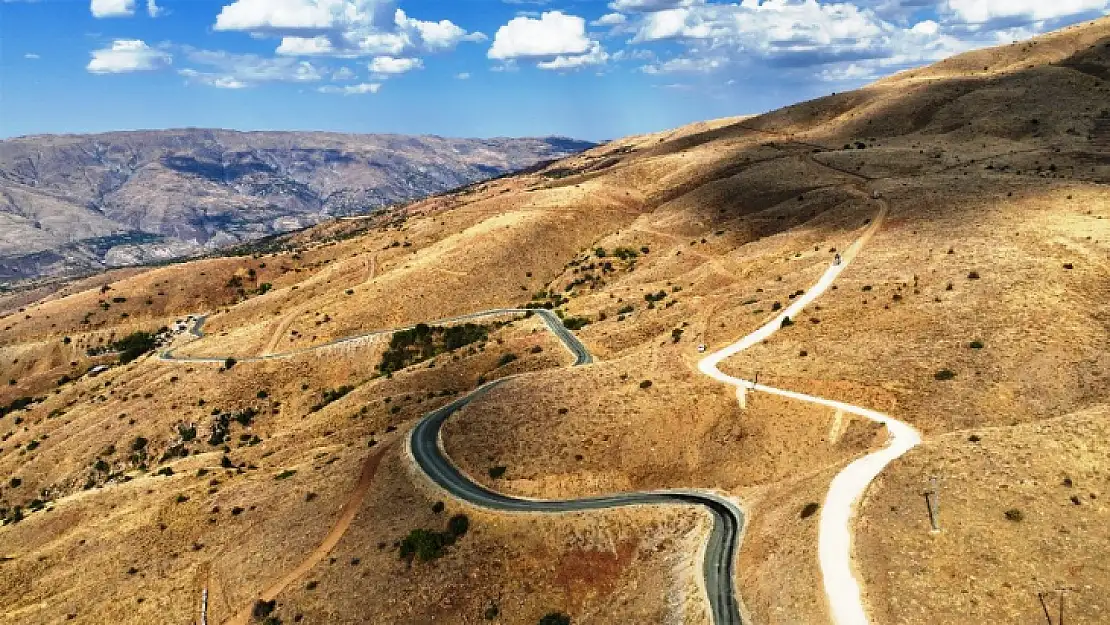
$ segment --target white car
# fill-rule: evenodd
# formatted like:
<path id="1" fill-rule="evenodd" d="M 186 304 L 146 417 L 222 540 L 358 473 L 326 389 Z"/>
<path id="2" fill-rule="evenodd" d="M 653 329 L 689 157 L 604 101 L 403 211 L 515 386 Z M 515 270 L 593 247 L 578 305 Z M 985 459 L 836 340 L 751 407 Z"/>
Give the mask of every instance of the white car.
<path id="1" fill-rule="evenodd" d="M 706 345 L 704 344 L 699 344 L 697 348 L 698 352 L 703 354 L 706 350 Z"/>

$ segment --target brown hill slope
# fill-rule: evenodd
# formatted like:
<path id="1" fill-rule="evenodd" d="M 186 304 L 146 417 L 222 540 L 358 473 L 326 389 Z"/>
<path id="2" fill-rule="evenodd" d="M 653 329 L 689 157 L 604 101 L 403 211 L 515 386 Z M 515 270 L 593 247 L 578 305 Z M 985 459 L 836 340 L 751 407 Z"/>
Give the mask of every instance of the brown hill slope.
<path id="1" fill-rule="evenodd" d="M 758 327 L 810 285 L 886 203 L 890 214 L 856 260 L 795 324 L 726 363 L 724 369 L 777 386 L 881 410 L 920 428 L 926 441 L 884 471 L 867 494 L 854 521 L 855 559 L 869 614 L 875 623 L 1039 622 L 1037 592 L 1068 586 L 1068 623 L 1105 623 L 1110 575 L 1101 559 L 1108 535 L 1110 345 L 1110 160 L 1104 139 L 1110 20 L 1104 19 L 1024 44 L 970 54 L 866 87 L 753 118 L 725 120 L 613 142 L 528 174 L 487 182 L 366 220 L 328 224 L 243 256 L 161 268 L 11 312 L 0 320 L 1 406 L 25 395 L 44 399 L 0 418 L 0 506 L 27 518 L 0 528 L 0 622 L 185 622 L 196 617 L 202 588 L 210 589 L 210 622 L 224 622 L 306 559 L 333 531 L 368 459 L 380 463 L 355 517 L 330 555 L 277 595 L 276 614 L 285 622 L 480 623 L 494 606 L 498 622 L 528 624 L 559 610 L 582 622 L 707 622 L 696 563 L 707 520 L 690 511 L 642 509 L 558 517 L 493 514 L 451 502 L 414 470 L 402 439 L 419 416 L 486 379 L 527 371 L 449 420 L 442 445 L 467 474 L 499 491 L 534 497 L 566 497 L 626 490 L 700 486 L 738 497 L 750 513 L 738 566 L 741 596 L 754 623 L 823 623 L 829 619 L 815 555 L 818 516 L 801 514 L 849 460 L 884 443 L 885 431 L 830 410 L 756 393 L 740 411 L 731 391 L 697 373 L 698 344 L 718 347 Z M 586 325 L 578 332 L 599 360 L 594 366 L 562 370 L 568 356 L 529 318 L 491 330 L 488 340 L 383 377 L 373 375 L 386 343 L 371 341 L 257 363 L 173 364 L 146 357 L 94 378 L 56 384 L 92 363 L 80 350 L 136 328 L 169 325 L 191 312 L 211 312 L 206 339 L 181 340 L 180 355 L 242 356 L 314 346 L 373 329 L 528 302 L 551 305 Z M 456 512 L 470 516 L 471 532 L 430 562 L 404 562 L 398 546 L 413 528 L 441 531 Z M 934 476 L 940 489 L 942 533 L 930 534 L 922 493 Z"/>
<path id="2" fill-rule="evenodd" d="M 47 275 L 67 275 L 102 268 L 165 260 L 311 225 L 336 216 L 366 213 L 386 205 L 405 202 L 573 153 L 594 144 L 561 138 L 484 140 L 304 132 L 240 132 L 187 128 L 183 130 L 122 132 L 93 135 L 30 136 L 0 141 L 0 282 Z"/>

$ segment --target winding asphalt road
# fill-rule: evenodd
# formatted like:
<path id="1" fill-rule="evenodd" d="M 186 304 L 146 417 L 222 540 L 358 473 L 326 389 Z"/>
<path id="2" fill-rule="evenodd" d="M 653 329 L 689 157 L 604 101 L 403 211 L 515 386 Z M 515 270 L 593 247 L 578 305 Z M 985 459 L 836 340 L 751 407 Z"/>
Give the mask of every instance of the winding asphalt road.
<path id="1" fill-rule="evenodd" d="M 537 500 L 511 497 L 487 489 L 462 473 L 447 456 L 442 445 L 442 428 L 447 419 L 461 409 L 517 376 L 508 376 L 485 384 L 463 397 L 425 415 L 413 429 L 408 440 L 408 448 L 414 462 L 429 479 L 452 496 L 476 506 L 501 512 L 528 513 L 565 513 L 635 506 L 671 505 L 700 506 L 712 515 L 713 525 L 703 556 L 704 584 L 713 624 L 718 625 L 743 625 L 738 593 L 735 586 L 735 565 L 745 518 L 743 512 L 736 503 L 710 492 L 691 490 L 668 490 L 624 493 L 570 500 Z M 512 314 L 536 313 L 575 359 L 573 366 L 591 365 L 593 357 L 583 343 L 549 310 L 506 309 L 479 312 L 431 322 L 435 325 Z M 407 327 L 375 331 L 289 352 L 237 359 L 241 362 L 263 361 L 283 358 L 392 333 L 413 327 Z M 228 357 L 176 357 L 171 348 L 158 355 L 162 361 L 185 363 L 224 363 Z M 193 336 L 202 337 L 206 316 L 200 315 L 189 330 Z"/>
<path id="2" fill-rule="evenodd" d="M 442 446 L 442 428 L 447 419 L 456 412 L 513 378 L 505 377 L 485 384 L 470 394 L 426 415 L 411 432 L 409 448 L 416 463 L 429 479 L 453 496 L 473 505 L 501 512 L 542 513 L 562 513 L 648 505 L 698 505 L 709 511 L 714 523 L 705 551 L 703 563 L 704 580 L 713 622 L 718 625 L 739 625 L 743 623 L 735 585 L 735 563 L 745 516 L 735 503 L 711 493 L 689 490 L 677 490 L 623 493 L 570 500 L 538 500 L 517 498 L 490 491 L 463 474 L 447 457 Z M 540 310 L 537 312 L 551 331 L 576 358 L 573 367 L 592 363 L 592 357 L 585 346 L 550 311 Z"/>

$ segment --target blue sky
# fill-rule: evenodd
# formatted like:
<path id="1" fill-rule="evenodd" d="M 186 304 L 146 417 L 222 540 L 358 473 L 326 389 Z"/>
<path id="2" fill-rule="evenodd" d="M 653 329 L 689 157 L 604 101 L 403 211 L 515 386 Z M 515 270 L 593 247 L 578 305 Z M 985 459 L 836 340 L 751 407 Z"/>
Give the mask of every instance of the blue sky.
<path id="1" fill-rule="evenodd" d="M 887 74 L 973 48 L 1007 42 L 1110 12 L 1109 0 L 409 0 L 0 0 L 0 136 L 194 126 L 242 129 L 288 129 L 480 136 L 530 136 L 556 134 L 596 140 L 674 127 L 697 120 L 763 111 L 823 94 L 853 88 Z"/>

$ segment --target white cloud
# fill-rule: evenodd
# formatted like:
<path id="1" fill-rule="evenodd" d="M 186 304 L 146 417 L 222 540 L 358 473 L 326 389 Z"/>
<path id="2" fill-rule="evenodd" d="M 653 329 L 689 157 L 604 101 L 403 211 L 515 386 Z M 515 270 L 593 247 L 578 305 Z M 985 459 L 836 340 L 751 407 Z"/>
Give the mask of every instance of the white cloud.
<path id="1" fill-rule="evenodd" d="M 491 47 L 487 54 L 488 58 L 508 62 L 520 59 L 535 60 L 540 69 L 563 70 L 605 63 L 609 56 L 597 41 L 587 35 L 583 18 L 556 11 L 544 12 L 539 19 L 522 16 L 516 17 L 498 29 Z"/>
<path id="2" fill-rule="evenodd" d="M 332 94 L 351 95 L 374 94 L 378 93 L 382 86 L 380 83 L 361 83 L 361 84 L 345 86 L 326 86 L 320 87 L 316 90 L 321 93 Z"/>
<path id="3" fill-rule="evenodd" d="M 187 57 L 190 63 L 210 68 L 205 71 L 189 68 L 178 72 L 193 82 L 205 85 L 224 88 L 243 88 L 271 82 L 317 82 L 323 80 L 326 74 L 326 70 L 309 62 L 289 57 L 280 57 L 270 58 L 252 54 L 235 54 L 223 51 L 212 51 L 186 47 Z"/>
<path id="4" fill-rule="evenodd" d="M 420 58 L 398 58 L 383 56 L 381 57 L 375 57 L 368 65 L 369 70 L 376 74 L 391 75 L 402 74 L 415 69 L 419 69 L 424 66 Z"/>
<path id="5" fill-rule="evenodd" d="M 619 13 L 611 13 L 602 16 L 590 24 L 594 26 L 618 26 L 626 23 L 628 19 L 626 15 Z"/>
<path id="6" fill-rule="evenodd" d="M 248 84 L 234 77 L 234 76 L 200 72 L 194 69 L 187 68 L 179 71 L 180 75 L 186 77 L 189 81 L 217 88 L 230 89 L 242 89 L 248 87 Z"/>
<path id="7" fill-rule="evenodd" d="M 25 53 L 23 58 L 30 60 L 38 60 L 41 58 L 39 54 L 33 53 Z"/>
<path id="8" fill-rule="evenodd" d="M 1110 1 L 1104 0 L 944 0 L 944 8 L 959 20 L 968 23 L 983 23 L 997 20 L 1018 18 L 1031 22 L 1036 22 L 1056 19 L 1088 12 L 1103 11 L 1110 9 Z"/>
<path id="9" fill-rule="evenodd" d="M 110 47 L 93 51 L 91 60 L 87 66 L 88 72 L 101 74 L 108 73 L 123 73 L 141 71 L 149 71 L 164 68 L 172 63 L 172 56 L 167 52 L 148 46 L 143 40 L 115 40 Z"/>
<path id="10" fill-rule="evenodd" d="M 667 61 L 644 66 L 641 71 L 648 74 L 689 73 L 709 73 L 724 67 L 727 63 L 726 59 L 719 57 L 713 58 L 701 56 L 691 56 L 687 57 L 678 57 Z"/>
<path id="11" fill-rule="evenodd" d="M 538 69 L 551 70 L 571 70 L 593 65 L 600 65 L 605 63 L 610 57 L 597 41 L 591 42 L 591 47 L 585 54 L 575 55 L 560 55 L 549 61 L 542 61 L 537 64 Z"/>
<path id="12" fill-rule="evenodd" d="M 488 39 L 485 35 L 479 32 L 468 34 L 467 31 L 447 20 L 442 20 L 438 22 L 422 21 L 410 18 L 398 8 L 395 21 L 401 31 L 414 30 L 419 33 L 419 37 L 428 51 L 436 52 L 454 49 L 462 41 L 480 42 Z"/>
<path id="13" fill-rule="evenodd" d="M 135 0 L 91 0 L 90 5 L 90 10 L 94 18 L 123 17 L 133 16 L 135 10 Z"/>
<path id="14" fill-rule="evenodd" d="M 320 30 L 334 28 L 348 21 L 356 19 L 362 20 L 373 19 L 373 9 L 382 2 L 350 2 L 339 0 L 237 0 L 223 7 L 217 18 L 214 30 L 259 32 L 276 31 Z M 371 13 L 363 13 L 368 9 Z"/>
<path id="15" fill-rule="evenodd" d="M 330 39 L 325 36 L 309 37 L 284 37 L 276 51 L 278 55 L 299 56 L 323 56 L 335 53 L 335 49 Z"/>
<path id="16" fill-rule="evenodd" d="M 410 17 L 391 0 L 238 0 L 222 8 L 214 26 L 216 30 L 249 32 L 256 36 L 279 36 L 283 38 L 276 53 L 291 56 L 330 56 L 350 58 L 360 56 L 414 56 L 453 50 L 459 43 L 484 41 L 487 37 L 479 32 L 469 32 L 448 20 L 426 21 Z"/>
<path id="17" fill-rule="evenodd" d="M 471 78 L 471 74 L 467 72 L 464 72 L 456 74 L 455 78 L 459 80 L 468 80 Z"/>
<path id="18" fill-rule="evenodd" d="M 681 7 L 699 6 L 705 4 L 705 0 L 614 0 L 608 5 L 612 10 L 626 13 L 651 12 Z M 746 0 L 745 4 L 751 3 L 751 0 Z"/>
<path id="19" fill-rule="evenodd" d="M 345 66 L 332 73 L 332 80 L 339 81 L 343 81 L 350 80 L 356 77 L 356 72 Z"/>
<path id="20" fill-rule="evenodd" d="M 165 14 L 165 9 L 157 5 L 156 0 L 147 0 L 146 6 L 148 15 L 152 18 L 156 18 L 164 14 Z"/>

